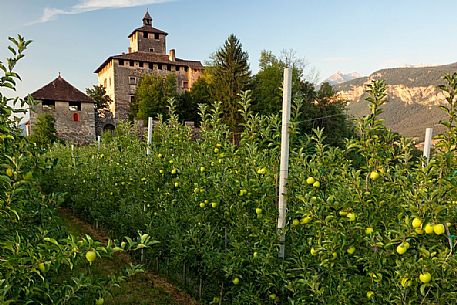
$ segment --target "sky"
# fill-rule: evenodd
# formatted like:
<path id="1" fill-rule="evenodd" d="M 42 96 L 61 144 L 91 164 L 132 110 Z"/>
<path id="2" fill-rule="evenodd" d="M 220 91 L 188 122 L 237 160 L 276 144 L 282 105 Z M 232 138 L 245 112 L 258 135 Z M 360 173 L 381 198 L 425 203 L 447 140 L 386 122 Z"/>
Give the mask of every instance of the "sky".
<path id="1" fill-rule="evenodd" d="M 235 34 L 241 42 L 244 50 L 248 52 L 251 69 L 255 73 L 258 69 L 258 60 L 262 50 L 268 50 L 278 55 L 284 50 L 294 50 L 297 57 L 305 59 L 319 74 L 321 81 L 338 71 L 345 73 L 356 72 L 366 76 L 381 68 L 411 65 L 428 65 L 449 64 L 457 61 L 457 39 L 455 33 L 457 22 L 455 15 L 457 4 L 455 0 L 387 0 L 379 1 L 357 0 L 89 0 L 0 0 L 0 62 L 8 56 L 8 37 L 20 34 L 33 41 L 17 68 L 23 80 L 18 84 L 17 95 L 24 96 L 35 91 L 53 80 L 60 73 L 68 81 L 82 91 L 98 82 L 94 70 L 110 56 L 126 52 L 129 45 L 127 36 L 136 28 L 141 26 L 144 14 L 147 9 L 153 19 L 154 26 L 169 33 L 167 37 L 167 48 L 176 48 L 176 56 L 185 59 L 207 61 L 211 55 L 221 47 L 229 34 Z"/>

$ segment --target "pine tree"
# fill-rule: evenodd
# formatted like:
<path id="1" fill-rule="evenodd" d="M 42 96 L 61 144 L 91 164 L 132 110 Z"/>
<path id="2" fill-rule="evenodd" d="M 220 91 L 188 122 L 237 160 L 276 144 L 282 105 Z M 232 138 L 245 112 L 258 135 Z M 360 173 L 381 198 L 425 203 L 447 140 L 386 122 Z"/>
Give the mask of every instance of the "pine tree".
<path id="1" fill-rule="evenodd" d="M 222 102 L 223 110 L 224 111 L 223 118 L 232 131 L 236 131 L 240 120 L 238 102 L 238 94 L 247 89 L 250 81 L 250 73 L 248 61 L 248 53 L 242 50 L 242 45 L 235 35 L 231 34 L 227 39 L 223 47 L 216 52 L 213 59 L 213 72 L 212 93 L 214 99 Z"/>

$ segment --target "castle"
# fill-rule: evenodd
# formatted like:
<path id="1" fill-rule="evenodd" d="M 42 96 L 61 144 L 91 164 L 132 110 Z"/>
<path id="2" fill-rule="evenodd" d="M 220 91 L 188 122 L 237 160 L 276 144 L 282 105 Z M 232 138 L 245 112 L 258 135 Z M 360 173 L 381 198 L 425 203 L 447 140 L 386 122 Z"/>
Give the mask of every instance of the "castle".
<path id="1" fill-rule="evenodd" d="M 166 52 L 166 39 L 167 33 L 159 29 L 153 27 L 151 16 L 146 12 L 143 21 L 143 26 L 136 29 L 128 36 L 130 42 L 130 46 L 127 53 L 111 56 L 102 63 L 95 71 L 98 76 L 98 84 L 104 86 L 108 94 L 113 102 L 109 105 L 111 114 L 112 113 L 116 121 L 120 119 L 127 119 L 129 113 L 130 105 L 133 101 L 135 92 L 140 79 L 144 75 L 150 73 L 158 73 L 162 74 L 175 73 L 178 84 L 177 83 L 178 92 L 182 92 L 191 88 L 193 84 L 201 75 L 203 71 L 203 66 L 200 61 L 194 61 L 181 59 L 176 57 L 174 49 L 170 49 L 168 55 Z"/>
<path id="2" fill-rule="evenodd" d="M 31 109 L 29 125 L 32 133 L 40 113 L 49 113 L 54 117 L 57 134 L 60 138 L 74 143 L 85 144 L 95 141 L 95 136 L 106 130 L 112 130 L 120 119 L 127 119 L 137 86 L 142 76 L 149 73 L 158 73 L 164 75 L 174 72 L 178 83 L 177 88 L 179 93 L 190 89 L 195 81 L 200 77 L 203 71 L 203 67 L 200 61 L 194 61 L 175 58 L 175 49 L 170 49 L 166 55 L 166 39 L 167 33 L 152 26 L 152 19 L 147 11 L 143 19 L 143 26 L 134 30 L 128 37 L 130 41 L 130 46 L 127 53 L 111 56 L 94 72 L 98 74 L 98 84 L 104 86 L 112 101 L 109 106 L 111 112 L 106 112 L 104 117 L 99 117 L 95 109 L 95 104 L 93 100 L 66 81 L 60 76 L 31 95 L 38 103 Z"/>

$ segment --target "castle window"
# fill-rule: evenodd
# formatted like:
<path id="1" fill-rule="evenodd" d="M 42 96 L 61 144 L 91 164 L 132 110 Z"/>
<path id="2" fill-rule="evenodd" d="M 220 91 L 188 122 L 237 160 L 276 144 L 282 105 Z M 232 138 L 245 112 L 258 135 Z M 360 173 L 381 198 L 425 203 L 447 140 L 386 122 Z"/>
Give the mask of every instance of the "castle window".
<path id="1" fill-rule="evenodd" d="M 136 78 L 134 77 L 129 77 L 129 84 L 131 85 L 135 85 L 136 83 Z"/>
<path id="2" fill-rule="evenodd" d="M 183 89 L 189 89 L 189 82 L 187 81 L 183 81 L 182 85 Z"/>
<path id="3" fill-rule="evenodd" d="M 81 102 L 69 102 L 69 110 L 72 111 L 81 111 Z"/>
<path id="4" fill-rule="evenodd" d="M 149 64 L 149 69 L 153 69 L 153 63 L 149 63 L 148 66 Z"/>
<path id="5" fill-rule="evenodd" d="M 134 65 L 134 61 L 132 60 L 131 61 L 130 59 L 129 64 L 132 68 Z"/>
<path id="6" fill-rule="evenodd" d="M 105 77 L 104 82 L 104 87 L 107 88 L 107 80 Z"/>
<path id="7" fill-rule="evenodd" d="M 179 66 L 175 66 L 175 71 L 178 71 L 179 73 L 180 67 Z"/>
<path id="8" fill-rule="evenodd" d="M 42 102 L 42 108 L 45 110 L 51 110 L 55 109 L 55 101 L 45 100 L 43 101 Z"/>
<path id="9" fill-rule="evenodd" d="M 135 96 L 134 95 L 130 95 L 130 103 L 134 103 L 135 99 Z"/>
<path id="10" fill-rule="evenodd" d="M 155 33 L 154 36 L 155 39 L 158 40 L 159 40 L 159 34 Z"/>
<path id="11" fill-rule="evenodd" d="M 170 71 L 171 71 L 171 65 L 167 65 L 167 70 Z"/>
<path id="12" fill-rule="evenodd" d="M 154 48 L 149 48 L 150 53 L 151 52 L 154 52 Z"/>
<path id="13" fill-rule="evenodd" d="M 148 38 L 148 32 L 143 32 L 143 38 Z"/>
<path id="14" fill-rule="evenodd" d="M 143 66 L 143 62 L 140 61 L 139 63 L 139 67 L 142 68 Z"/>
<path id="15" fill-rule="evenodd" d="M 161 70 L 162 70 L 162 64 L 158 64 L 158 69 Z"/>
<path id="16" fill-rule="evenodd" d="M 80 120 L 80 114 L 78 113 L 73 113 L 72 116 L 72 120 L 75 122 L 79 122 Z"/>
<path id="17" fill-rule="evenodd" d="M 188 67 L 186 67 L 184 68 L 185 72 L 188 72 Z"/>
<path id="18" fill-rule="evenodd" d="M 119 65 L 122 65 L 120 66 L 124 65 L 124 60 L 119 60 Z"/>

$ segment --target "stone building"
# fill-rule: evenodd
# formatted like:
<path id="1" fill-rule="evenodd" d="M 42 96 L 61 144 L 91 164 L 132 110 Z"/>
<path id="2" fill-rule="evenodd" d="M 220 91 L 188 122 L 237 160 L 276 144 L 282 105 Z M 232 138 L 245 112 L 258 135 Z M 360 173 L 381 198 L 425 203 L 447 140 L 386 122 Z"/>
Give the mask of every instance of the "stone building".
<path id="1" fill-rule="evenodd" d="M 39 115 L 43 113 L 49 113 L 54 117 L 57 136 L 64 140 L 79 144 L 86 144 L 95 141 L 95 125 L 96 117 L 95 104 L 92 99 L 63 79 L 60 75 L 50 83 L 30 95 L 38 102 L 30 110 L 30 131 L 32 134 Z"/>
<path id="2" fill-rule="evenodd" d="M 194 61 L 181 59 L 176 57 L 174 49 L 170 49 L 168 55 L 166 52 L 166 39 L 167 33 L 154 27 L 153 26 L 151 17 L 147 11 L 143 19 L 143 26 L 136 29 L 128 36 L 130 42 L 130 46 L 127 53 L 111 56 L 102 63 L 95 71 L 98 75 L 98 84 L 104 86 L 107 93 L 113 101 L 110 106 L 110 110 L 114 115 L 115 119 L 126 119 L 139 81 L 143 75 L 150 73 L 175 73 L 177 80 L 177 84 L 178 92 L 182 92 L 191 88 L 193 84 L 201 75 L 203 67 L 200 61 Z"/>

